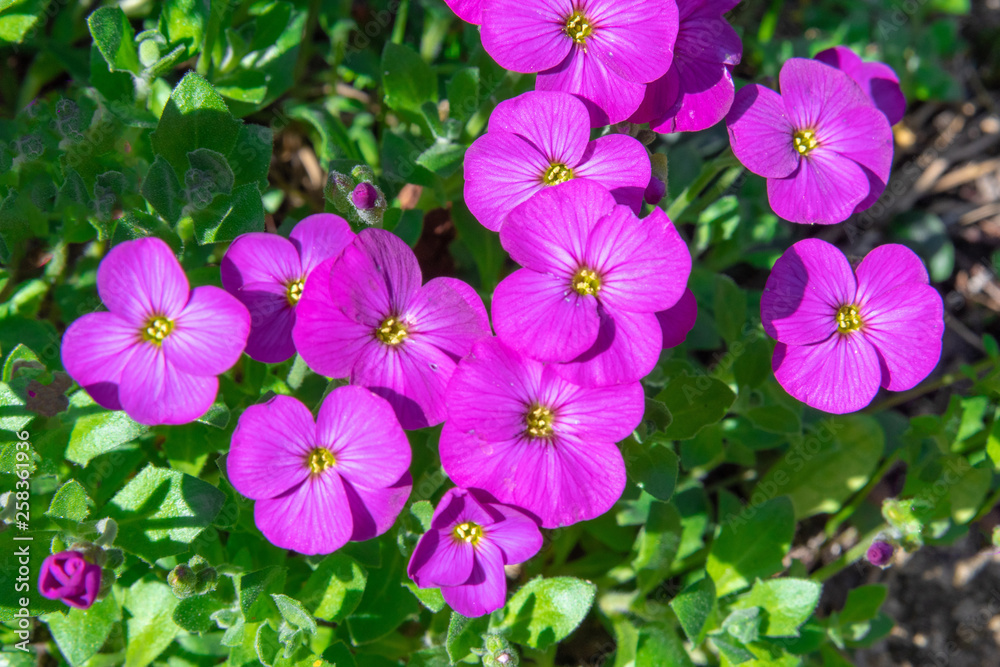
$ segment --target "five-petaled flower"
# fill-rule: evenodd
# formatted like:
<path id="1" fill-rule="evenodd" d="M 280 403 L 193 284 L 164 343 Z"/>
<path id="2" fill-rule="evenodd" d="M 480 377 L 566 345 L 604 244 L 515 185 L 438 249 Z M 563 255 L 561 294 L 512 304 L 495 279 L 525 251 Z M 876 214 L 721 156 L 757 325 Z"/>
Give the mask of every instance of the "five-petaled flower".
<path id="1" fill-rule="evenodd" d="M 400 238 L 385 230 L 373 228 L 362 230 L 338 258 L 328 259 L 311 274 L 300 301 L 293 338 L 301 356 L 313 370 L 329 377 L 349 378 L 351 383 L 364 386 L 390 401 L 403 428 L 416 429 L 441 423 L 445 418 L 444 392 L 459 359 L 469 352 L 474 342 L 490 332 L 488 318 L 480 297 L 471 287 L 456 278 L 434 278 L 421 287 L 421 272 L 414 253 Z"/>
<path id="2" fill-rule="evenodd" d="M 505 605 L 506 581 L 504 566 L 524 562 L 536 554 L 542 545 L 542 536 L 534 519 L 515 507 L 499 503 L 483 491 L 475 489 L 452 488 L 444 494 L 433 515 L 430 528 L 418 541 L 408 567 L 408 575 L 422 588 L 439 587 L 446 602 L 457 612 L 467 617 L 479 617 Z"/>
<path id="3" fill-rule="evenodd" d="M 895 244 L 882 245 L 871 251 L 854 271 L 844 254 L 832 245 L 816 238 L 797 242 L 777 260 L 766 284 L 760 305 L 764 330 L 777 341 L 772 362 L 776 378 L 788 393 L 808 405 L 827 412 L 839 414 L 860 410 L 871 402 L 880 386 L 893 391 L 910 389 L 926 377 L 936 365 L 940 357 L 944 327 L 942 298 L 928 283 L 928 275 L 920 259 L 907 247 Z"/>
<path id="4" fill-rule="evenodd" d="M 85 610 L 91 607 L 100 591 L 102 578 L 102 568 L 86 560 L 82 553 L 75 551 L 63 551 L 47 556 L 40 569 L 38 584 L 39 593 L 46 598 L 60 600 L 72 607 Z"/>
<path id="5" fill-rule="evenodd" d="M 338 255 L 353 239 L 354 235 L 345 219 L 332 214 L 317 214 L 305 218 L 294 227 L 288 239 L 276 234 L 254 232 L 241 235 L 230 246 L 222 260 L 220 269 L 223 286 L 249 309 L 251 320 L 251 327 L 245 351 L 252 358 L 265 363 L 277 363 L 287 360 L 295 354 L 292 332 L 296 317 L 296 309 L 307 275 L 324 260 Z"/>
<path id="6" fill-rule="evenodd" d="M 408 471 L 411 455 L 408 440 L 387 402 L 362 387 L 342 386 L 329 393 L 322 404 L 315 422 L 308 408 L 295 398 L 282 395 L 250 407 L 240 416 L 225 465 L 231 482 L 238 493 L 255 500 L 254 517 L 256 525 L 273 545 L 311 555 L 332 553 L 348 541 L 372 539 L 390 529 L 408 497 L 413 482 Z"/>
<path id="7" fill-rule="evenodd" d="M 793 58 L 785 62 L 779 74 L 781 94 L 757 84 L 748 85 L 738 92 L 726 120 L 733 152 L 747 169 L 767 179 L 768 200 L 775 213 L 789 221 L 801 223 L 832 224 L 846 220 L 852 213 L 865 210 L 877 200 L 888 182 L 893 152 L 893 134 L 885 115 L 873 106 L 861 88 L 844 72 L 816 60 Z"/>
<path id="8" fill-rule="evenodd" d="M 472 143 L 465 156 L 465 200 L 470 210 L 485 227 L 495 231 L 500 230 L 508 214 L 517 206 L 539 192 L 572 180 L 585 180 L 599 183 L 610 190 L 616 201 L 629 206 L 637 213 L 641 210 L 644 191 L 650 181 L 651 171 L 649 154 L 638 140 L 623 134 L 610 134 L 590 141 L 586 108 L 580 100 L 569 94 L 554 92 L 528 92 L 499 104 L 491 114 L 488 132 Z"/>
<path id="9" fill-rule="evenodd" d="M 234 365 L 245 347 L 251 319 L 245 306 L 224 290 L 210 285 L 191 289 L 184 271 L 165 242 L 153 237 L 124 242 L 114 247 L 102 261 L 97 272 L 97 291 L 110 312 L 90 313 L 71 323 L 62 340 L 62 362 L 68 373 L 102 406 L 114 410 L 124 410 L 132 419 L 145 424 L 183 424 L 199 418 L 212 404 L 218 391 L 218 376 Z"/>
<path id="10" fill-rule="evenodd" d="M 893 126 L 902 119 L 906 109 L 906 101 L 901 89 L 898 77 L 890 66 L 880 62 L 865 62 L 854 52 L 846 47 L 838 46 L 817 53 L 815 59 L 840 69 L 859 85 L 875 107 L 884 113 L 889 123 Z"/>
<path id="11" fill-rule="evenodd" d="M 621 495 L 626 479 L 622 455 L 615 443 L 627 437 L 640 422 L 644 408 L 644 395 L 639 382 L 602 388 L 582 388 L 560 378 L 551 364 L 545 365 L 520 354 L 493 337 L 478 342 L 470 355 L 461 361 L 448 389 L 449 418 L 440 435 L 440 454 L 442 464 L 450 479 L 460 486 L 484 489 L 502 502 L 521 507 L 539 517 L 544 527 L 557 527 L 593 518 L 607 511 Z"/>

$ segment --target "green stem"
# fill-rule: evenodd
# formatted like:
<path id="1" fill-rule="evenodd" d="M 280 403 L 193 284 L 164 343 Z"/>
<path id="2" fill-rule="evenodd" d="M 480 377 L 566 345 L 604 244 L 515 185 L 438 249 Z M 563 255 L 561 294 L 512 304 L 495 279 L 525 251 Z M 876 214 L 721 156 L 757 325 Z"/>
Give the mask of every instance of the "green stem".
<path id="1" fill-rule="evenodd" d="M 685 212 L 712 181 L 723 171 L 729 168 L 740 164 L 729 147 L 722 154 L 704 164 L 701 171 L 692 183 L 684 189 L 666 210 L 668 217 L 673 221 L 679 220 Z"/>
<path id="2" fill-rule="evenodd" d="M 895 394 L 884 400 L 864 410 L 865 413 L 876 413 L 900 405 L 920 396 L 943 388 L 964 380 L 969 382 L 969 377 L 960 371 L 946 374 L 934 380 L 926 382 L 910 390 Z M 995 362 L 990 358 L 986 358 L 971 367 L 974 375 L 978 376 L 984 371 L 989 370 Z"/>
<path id="3" fill-rule="evenodd" d="M 838 573 L 845 568 L 863 557 L 870 544 L 881 532 L 885 530 L 885 524 L 882 524 L 876 529 L 863 536 L 854 547 L 847 551 L 839 558 L 816 571 L 810 577 L 811 580 L 822 583 Z"/>
<path id="4" fill-rule="evenodd" d="M 901 451 L 897 450 L 885 460 L 869 481 L 854 497 L 849 504 L 845 505 L 841 510 L 828 520 L 824 532 L 828 538 L 833 536 L 842 523 L 850 517 L 875 487 L 898 459 Z"/>
<path id="5" fill-rule="evenodd" d="M 391 37 L 391 41 L 396 44 L 402 44 L 404 39 L 409 5 L 409 0 L 401 0 L 396 16 Z"/>

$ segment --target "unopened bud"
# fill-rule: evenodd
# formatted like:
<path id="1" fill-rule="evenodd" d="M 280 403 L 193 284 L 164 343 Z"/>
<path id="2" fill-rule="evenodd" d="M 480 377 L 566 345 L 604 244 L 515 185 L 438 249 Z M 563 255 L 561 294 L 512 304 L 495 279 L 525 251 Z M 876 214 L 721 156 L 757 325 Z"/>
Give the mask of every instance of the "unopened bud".
<path id="1" fill-rule="evenodd" d="M 118 528 L 117 524 L 112 518 L 104 518 L 97 522 L 96 526 L 99 536 L 95 541 L 98 546 L 109 547 L 113 545 L 117 536 Z"/>
<path id="2" fill-rule="evenodd" d="M 352 202 L 357 209 L 362 210 L 368 210 L 374 208 L 378 202 L 379 196 L 378 190 L 371 183 L 363 182 L 358 184 L 351 195 Z"/>
<path id="3" fill-rule="evenodd" d="M 666 194 L 666 186 L 663 181 L 659 180 L 654 175 L 650 180 L 644 192 L 644 198 L 645 202 L 652 206 L 656 206 L 663 198 Z"/>
<path id="4" fill-rule="evenodd" d="M 197 573 L 196 593 L 203 594 L 211 591 L 215 589 L 218 576 L 217 571 L 211 567 L 206 567 Z"/>
<path id="5" fill-rule="evenodd" d="M 198 576 L 185 564 L 180 564 L 173 569 L 168 576 L 167 581 L 176 597 L 183 599 L 197 594 L 197 590 Z"/>
<path id="6" fill-rule="evenodd" d="M 652 176 L 666 183 L 668 175 L 668 160 L 666 154 L 657 153 L 653 153 L 650 159 Z"/>
<path id="7" fill-rule="evenodd" d="M 872 564 L 881 567 L 887 566 L 894 553 L 894 547 L 890 544 L 880 540 L 876 540 L 871 544 L 866 553 L 866 558 Z"/>

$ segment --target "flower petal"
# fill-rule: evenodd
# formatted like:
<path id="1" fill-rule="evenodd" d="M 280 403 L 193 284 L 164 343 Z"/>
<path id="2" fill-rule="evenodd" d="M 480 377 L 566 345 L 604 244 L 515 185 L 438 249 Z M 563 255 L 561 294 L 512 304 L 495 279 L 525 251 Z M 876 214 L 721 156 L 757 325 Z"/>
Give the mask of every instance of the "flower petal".
<path id="1" fill-rule="evenodd" d="M 307 276 L 310 272 L 327 259 L 336 257 L 354 240 L 355 235 L 347 221 L 337 215 L 326 213 L 312 214 L 303 219 L 294 227 L 289 235 L 289 239 L 298 251 L 301 261 L 301 277 Z"/>
<path id="2" fill-rule="evenodd" d="M 236 297 L 244 285 L 252 283 L 270 283 L 284 287 L 290 282 L 300 279 L 305 275 L 295 246 L 287 239 L 277 234 L 265 233 L 246 233 L 236 238 L 227 250 L 220 264 L 222 283 L 226 290 Z"/>
<path id="3" fill-rule="evenodd" d="M 108 409 L 121 410 L 118 393 L 122 372 L 129 364 L 135 351 L 141 344 L 138 331 L 135 326 L 109 312 L 88 313 L 74 321 L 67 329 L 62 339 L 61 350 L 62 363 L 68 374 L 93 397 L 97 403 Z"/>
<path id="4" fill-rule="evenodd" d="M 555 371 L 564 379 L 584 387 L 600 387 L 634 382 L 646 376 L 656 366 L 661 349 L 662 333 L 654 313 L 634 313 L 618 310 L 613 313 L 603 308 L 598 311 L 601 316 L 601 325 L 597 339 L 593 346 L 570 362 L 556 365 Z"/>
<path id="5" fill-rule="evenodd" d="M 568 56 L 557 65 L 538 74 L 536 78 L 536 90 L 560 91 L 574 94 L 581 98 L 587 106 L 592 127 L 599 127 L 627 120 L 639 107 L 645 92 L 645 82 L 628 81 L 592 53 L 586 53 L 574 45 Z"/>
<path id="6" fill-rule="evenodd" d="M 218 380 L 216 376 L 198 376 L 182 371 L 168 361 L 162 349 L 151 343 L 146 343 L 138 346 L 128 364 L 123 370 L 119 387 L 119 399 L 125 412 L 137 422 L 151 425 L 188 423 L 204 415 L 214 401 L 218 390 Z"/>
<path id="7" fill-rule="evenodd" d="M 329 554 L 340 548 L 350 539 L 353 528 L 353 518 L 343 484 L 338 474 L 328 471 L 322 474 L 310 477 L 300 485 L 275 498 L 257 501 L 254 510 L 255 523 L 270 543 L 280 548 L 290 549 L 306 555 Z"/>
<path id="8" fill-rule="evenodd" d="M 506 599 L 506 578 L 504 573 L 502 556 L 498 548 L 481 543 L 476 550 L 473 569 L 467 584 L 443 587 L 441 591 L 445 601 L 458 613 L 470 618 L 484 615 L 504 606 Z"/>
<path id="9" fill-rule="evenodd" d="M 580 3 L 583 13 L 594 25 L 593 33 L 586 39 L 587 53 L 592 53 L 619 76 L 630 82 L 645 83 L 658 79 L 670 68 L 679 26 L 679 16 L 677 3 L 670 0 L 633 0 L 629 2 L 610 2 L 606 0 L 586 0 Z"/>
<path id="10" fill-rule="evenodd" d="M 317 442 L 329 448 L 336 458 L 335 470 L 354 486 L 368 488 L 385 488 L 395 483 L 408 469 L 411 457 L 409 442 L 387 401 L 362 387 L 342 386 L 329 393 L 320 407 L 316 425 Z"/>
<path id="11" fill-rule="evenodd" d="M 784 62 L 779 73 L 779 85 L 791 125 L 796 129 L 815 129 L 820 143 L 824 142 L 828 129 L 849 123 L 854 109 L 870 107 L 870 102 L 860 88 L 848 75 L 832 66 L 815 60 L 800 58 L 790 58 Z"/>
<path id="12" fill-rule="evenodd" d="M 870 185 L 868 174 L 854 161 L 821 146 L 812 150 L 808 157 L 800 160 L 798 169 L 786 178 L 769 178 L 767 182 L 768 200 L 775 213 L 781 217 L 793 222 L 812 224 L 832 224 L 844 221 L 854 212 L 856 206 L 868 196 Z"/>
<path id="13" fill-rule="evenodd" d="M 617 442 L 629 436 L 641 422 L 645 406 L 643 390 L 639 382 L 603 387 L 585 388 L 574 385 L 557 376 L 558 367 L 547 367 L 543 372 L 539 402 L 553 410 L 554 418 L 553 429 L 557 436 L 570 436 L 582 442 Z"/>
<path id="14" fill-rule="evenodd" d="M 492 131 L 476 139 L 466 152 L 464 165 L 465 173 L 464 198 L 469 209 L 481 224 L 492 231 L 500 230 L 510 212 L 533 195 L 545 189 L 542 178 L 550 164 L 543 154 L 525 139 L 517 135 L 501 131 Z"/>
<path id="15" fill-rule="evenodd" d="M 877 349 L 882 365 L 881 385 L 892 391 L 901 391 L 913 388 L 933 371 L 940 359 L 944 329 L 943 304 L 940 294 L 930 285 L 909 283 L 881 293 L 869 300 L 861 309 L 864 337 Z"/>
<path id="16" fill-rule="evenodd" d="M 511 274 L 498 285 L 494 293 L 492 305 L 493 322 L 500 339 L 513 348 L 541 361 L 569 361 L 591 347 L 597 338 L 600 321 L 597 311 L 598 301 L 594 296 L 578 294 L 571 286 L 571 279 L 533 271 L 529 269 L 520 269 Z"/>
<path id="17" fill-rule="evenodd" d="M 481 36 L 483 47 L 492 58 L 505 69 L 523 73 L 538 72 L 553 67 L 563 60 L 571 49 L 573 42 L 563 31 L 566 19 L 573 10 L 569 3 L 554 2 L 544 3 L 527 3 L 516 0 L 492 0 L 483 4 Z"/>
<path id="18" fill-rule="evenodd" d="M 484 539 L 497 546 L 503 554 L 504 564 L 517 564 L 528 560 L 538 553 L 543 544 L 543 538 L 539 530 L 537 522 L 520 509 L 505 504 L 492 504 L 491 508 L 502 513 L 505 519 L 487 527 L 484 531 Z"/>
<path id="19" fill-rule="evenodd" d="M 858 211 L 867 208 L 876 201 L 883 191 L 889 178 L 893 155 L 893 134 L 888 122 L 883 114 L 870 106 L 850 110 L 849 114 L 837 119 L 832 119 L 823 126 L 822 133 L 817 132 L 817 136 L 824 149 L 832 151 L 854 161 L 866 170 L 866 175 L 869 181 L 869 192 L 866 198 L 858 204 Z"/>
<path id="20" fill-rule="evenodd" d="M 572 167 L 579 163 L 590 140 L 589 117 L 585 104 L 573 95 L 559 92 L 529 91 L 514 98 L 503 101 L 495 107 L 489 118 L 489 132 L 505 132 L 517 135 L 524 139 L 549 163 L 562 163 Z"/>
<path id="21" fill-rule="evenodd" d="M 446 0 L 446 3 L 459 18 L 474 25 L 481 25 L 483 21 L 483 0 Z"/>
<path id="22" fill-rule="evenodd" d="M 631 123 L 640 124 L 649 123 L 652 129 L 658 119 L 662 120 L 664 116 L 679 105 L 680 81 L 677 65 L 680 58 L 676 55 L 670 69 L 661 77 L 645 85 L 644 97 L 639 106 L 629 119 Z M 670 130 L 659 129 L 660 132 L 665 132 Z"/>
<path id="23" fill-rule="evenodd" d="M 252 405 L 243 412 L 233 433 L 230 450 L 226 460 L 226 469 L 229 480 L 237 491 L 248 498 L 259 500 L 276 497 L 304 482 L 310 474 L 307 461 L 310 451 L 317 446 L 316 429 L 311 412 L 298 399 L 278 394 L 265 403 Z"/>
<path id="24" fill-rule="evenodd" d="M 800 159 L 793 143 L 794 130 L 781 96 L 769 88 L 756 84 L 750 84 L 736 92 L 733 103 L 725 119 L 732 148 L 736 156 L 747 169 L 754 173 L 767 178 L 782 178 L 793 174 L 797 169 Z"/>
<path id="25" fill-rule="evenodd" d="M 917 255 L 907 247 L 899 244 L 885 244 L 875 248 L 866 255 L 856 270 L 857 282 L 857 304 L 863 304 L 887 291 L 906 283 L 929 283 L 929 276 L 923 263 Z"/>
<path id="26" fill-rule="evenodd" d="M 504 517 L 501 513 L 494 511 L 488 511 L 485 506 L 489 496 L 480 490 L 471 490 L 458 487 L 453 487 L 443 494 L 432 516 L 431 527 L 446 532 L 452 530 L 457 524 L 467 521 L 471 521 L 481 526 L 491 525 Z"/>
<path id="27" fill-rule="evenodd" d="M 628 135 L 620 134 L 613 134 L 596 139 L 588 144 L 580 162 L 574 168 L 575 177 L 595 181 L 609 190 L 619 204 L 627 205 L 637 214 L 641 211 L 644 191 L 650 179 L 651 171 L 648 153 L 641 143 Z"/>
<path id="28" fill-rule="evenodd" d="M 142 325 L 152 316 L 159 315 L 172 319 L 178 315 L 187 302 L 190 289 L 187 277 L 173 253 L 165 242 L 155 237 L 150 237 L 123 242 L 115 246 L 101 262 L 97 272 L 97 289 L 103 302 L 111 312 L 130 322 Z"/>
<path id="29" fill-rule="evenodd" d="M 877 108 L 886 116 L 889 123 L 893 125 L 903 118 L 907 102 L 900 89 L 899 80 L 893 69 L 880 62 L 865 62 L 856 54 L 846 47 L 838 46 L 817 53 L 815 59 L 840 69 L 854 80 Z"/>
<path id="30" fill-rule="evenodd" d="M 411 557 L 407 571 L 409 576 L 419 587 L 424 588 L 462 585 L 471 577 L 475 557 L 473 544 L 453 538 L 450 530 L 438 530 L 432 528 L 421 537 Z"/>
<path id="31" fill-rule="evenodd" d="M 810 345 L 786 345 L 780 342 L 776 345 L 772 362 L 772 367 L 778 382 L 793 397 L 817 409 L 834 414 L 842 414 L 860 410 L 869 404 L 878 391 L 882 375 L 876 350 L 861 334 L 855 333 L 847 335 L 836 333 L 824 341 Z"/>
<path id="32" fill-rule="evenodd" d="M 349 503 L 353 519 L 353 529 L 350 541 L 365 541 L 383 534 L 392 527 L 406 503 L 412 489 L 413 479 L 407 471 L 394 485 L 380 489 L 369 489 L 359 486 L 355 486 L 346 480 L 342 480 Z"/>
<path id="33" fill-rule="evenodd" d="M 481 298 L 471 286 L 456 278 L 440 277 L 428 281 L 414 296 L 405 315 L 406 321 L 410 323 L 412 335 L 419 335 L 423 340 L 458 359 L 467 355 L 476 341 L 491 334 L 489 320 Z"/>
<path id="34" fill-rule="evenodd" d="M 663 334 L 663 348 L 668 349 L 679 345 L 685 341 L 687 335 L 693 327 L 697 318 L 697 303 L 691 290 L 686 288 L 684 293 L 675 305 L 666 310 L 655 313 Z"/>
<path id="35" fill-rule="evenodd" d="M 680 82 L 680 87 L 677 102 L 650 123 L 651 129 L 657 132 L 699 131 L 713 126 L 725 117 L 732 105 L 735 95 L 735 88 L 729 67 L 719 62 L 710 62 L 698 59 L 684 60 L 677 59 L 676 65 Z"/>
<path id="36" fill-rule="evenodd" d="M 813 344 L 826 339 L 837 329 L 836 314 L 841 306 L 854 303 L 857 289 L 854 274 L 844 254 L 834 246 L 819 239 L 806 239 L 793 245 L 776 261 L 765 285 L 761 300 L 761 318 L 766 333 L 777 341 L 792 345 Z"/>
<path id="37" fill-rule="evenodd" d="M 173 330 L 163 339 L 162 346 L 169 364 L 184 372 L 199 375 L 216 375 L 224 372 L 233 366 L 239 358 L 246 344 L 250 326 L 250 316 L 248 310 L 240 301 L 224 290 L 213 286 L 201 286 L 191 291 L 190 300 L 174 322 Z"/>
<path id="38" fill-rule="evenodd" d="M 292 335 L 296 319 L 296 309 L 288 303 L 286 287 L 271 282 L 246 283 L 236 295 L 249 312 L 251 326 L 244 352 L 252 358 L 263 363 L 280 363 L 292 357 L 296 351 Z"/>

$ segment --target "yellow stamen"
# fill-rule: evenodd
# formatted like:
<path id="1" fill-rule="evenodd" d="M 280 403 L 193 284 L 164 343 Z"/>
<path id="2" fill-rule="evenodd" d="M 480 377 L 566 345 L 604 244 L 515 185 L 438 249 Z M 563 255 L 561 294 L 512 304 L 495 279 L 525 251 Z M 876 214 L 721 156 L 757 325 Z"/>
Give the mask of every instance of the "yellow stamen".
<path id="1" fill-rule="evenodd" d="M 483 530 L 479 525 L 473 522 L 463 522 L 455 527 L 452 532 L 453 538 L 457 541 L 464 541 L 474 546 L 479 542 L 483 535 Z"/>
<path id="2" fill-rule="evenodd" d="M 819 145 L 815 131 L 811 129 L 803 129 L 795 132 L 793 136 L 793 140 L 795 148 L 801 156 L 806 156 Z"/>
<path id="3" fill-rule="evenodd" d="M 170 334 L 174 326 L 172 321 L 162 316 L 158 316 L 150 319 L 147 323 L 142 332 L 142 339 L 159 346 L 165 338 Z"/>
<path id="4" fill-rule="evenodd" d="M 526 415 L 527 432 L 530 436 L 541 438 L 547 438 L 553 436 L 553 421 L 554 417 L 553 413 L 550 409 L 536 404 Z"/>
<path id="5" fill-rule="evenodd" d="M 286 298 L 290 306 L 295 306 L 301 297 L 304 286 L 305 279 L 300 279 L 287 283 Z"/>
<path id="6" fill-rule="evenodd" d="M 310 451 L 307 458 L 307 466 L 313 474 L 319 474 L 336 464 L 336 459 L 333 453 L 328 449 L 321 447 L 317 447 Z"/>
<path id="7" fill-rule="evenodd" d="M 384 344 L 394 346 L 400 344 L 408 335 L 408 331 L 406 327 L 399 318 L 390 316 L 383 321 L 375 333 L 377 338 Z"/>
<path id="8" fill-rule="evenodd" d="M 574 290 L 581 295 L 588 295 L 595 296 L 601 287 L 601 281 L 600 277 L 595 271 L 585 268 L 581 268 L 574 276 L 571 283 Z"/>
<path id="9" fill-rule="evenodd" d="M 575 11 L 572 15 L 567 18 L 564 30 L 565 34 L 571 38 L 576 44 L 585 45 L 586 39 L 593 33 L 593 27 L 587 18 L 579 11 Z"/>
<path id="10" fill-rule="evenodd" d="M 549 186 L 563 183 L 574 178 L 573 170 L 563 163 L 552 163 L 543 174 L 542 179 L 543 184 Z"/>
<path id="11" fill-rule="evenodd" d="M 849 333 L 861 329 L 863 322 L 860 315 L 859 309 L 853 305 L 844 305 L 838 311 L 836 315 L 837 326 L 839 333 Z"/>

